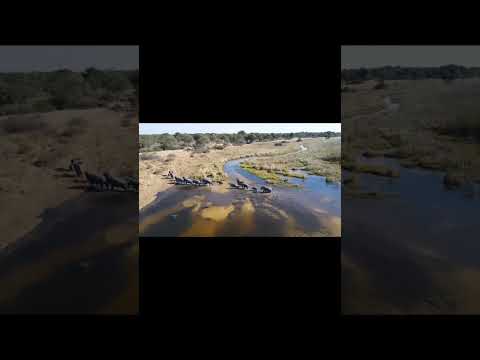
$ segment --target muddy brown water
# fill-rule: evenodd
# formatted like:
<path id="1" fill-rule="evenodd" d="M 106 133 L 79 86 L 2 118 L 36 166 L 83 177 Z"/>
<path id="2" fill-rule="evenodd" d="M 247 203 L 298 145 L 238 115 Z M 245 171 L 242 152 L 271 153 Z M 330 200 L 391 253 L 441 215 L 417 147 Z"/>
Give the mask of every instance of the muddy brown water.
<path id="1" fill-rule="evenodd" d="M 158 194 L 156 200 L 140 212 L 140 236 L 178 237 L 188 236 L 339 236 L 341 211 L 340 185 L 326 182 L 324 177 L 307 175 L 306 179 L 288 179 L 289 184 L 299 184 L 300 188 L 272 186 L 273 192 L 268 194 L 256 193 L 249 191 L 229 188 L 225 186 L 217 185 L 210 187 L 177 186 Z M 225 164 L 225 171 L 232 183 L 238 178 L 250 185 L 254 185 L 259 189 L 261 185 L 266 185 L 265 181 L 239 167 L 241 160 L 234 160 Z"/>
<path id="2" fill-rule="evenodd" d="M 345 198 L 343 204 L 342 265 L 342 312 L 349 314 L 435 314 L 480 313 L 480 293 L 478 285 L 480 278 L 480 244 L 478 240 L 480 204 L 480 189 L 478 184 L 470 184 L 455 190 L 448 190 L 443 184 L 444 172 L 402 167 L 396 160 L 387 158 L 361 158 L 362 162 L 389 166 L 399 171 L 401 177 L 391 178 L 365 174 L 356 174 L 361 190 L 378 192 L 392 195 L 384 198 Z M 342 176 L 350 175 L 348 171 L 342 171 Z"/>
<path id="3" fill-rule="evenodd" d="M 16 242 L 14 247 L 0 255 L 0 281 L 2 288 L 0 295 L 0 313 L 25 314 L 71 314 L 104 313 L 137 314 L 139 290 L 138 283 L 138 195 L 134 193 L 108 192 L 86 192 L 79 197 L 65 202 L 58 208 L 46 210 L 42 217 L 42 222 L 28 234 Z"/>

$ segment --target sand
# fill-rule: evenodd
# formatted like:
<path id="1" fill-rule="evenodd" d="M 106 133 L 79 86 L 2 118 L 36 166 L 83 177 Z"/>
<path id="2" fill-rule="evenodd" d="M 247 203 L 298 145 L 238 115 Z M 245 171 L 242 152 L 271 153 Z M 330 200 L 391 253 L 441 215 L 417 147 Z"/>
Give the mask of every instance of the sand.
<path id="1" fill-rule="evenodd" d="M 75 182 L 76 178 L 68 177 L 69 173 L 61 170 L 67 167 L 71 159 L 77 157 L 84 161 L 84 169 L 97 173 L 108 171 L 115 175 L 122 176 L 129 174 L 133 175 L 137 174 L 138 118 L 133 114 L 127 114 L 99 108 L 97 109 L 56 111 L 50 113 L 8 116 L 0 117 L 0 135 L 2 139 L 0 146 L 0 158 L 2 165 L 0 169 L 0 226 L 2 233 L 0 240 L 0 250 L 5 248 L 30 231 L 42 220 L 42 214 L 46 209 L 58 207 L 63 202 L 78 196 L 84 191 L 84 184 Z M 12 121 L 28 123 L 38 121 L 44 122 L 44 126 L 19 132 L 10 132 L 5 130 L 5 124 Z M 72 126 L 68 123 L 75 118 L 83 119 L 80 126 Z"/>

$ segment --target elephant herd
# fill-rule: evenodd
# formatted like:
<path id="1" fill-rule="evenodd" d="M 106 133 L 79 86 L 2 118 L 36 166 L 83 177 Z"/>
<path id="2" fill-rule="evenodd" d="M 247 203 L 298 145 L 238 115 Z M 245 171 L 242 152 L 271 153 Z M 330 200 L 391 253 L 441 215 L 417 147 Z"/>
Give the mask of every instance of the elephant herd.
<path id="1" fill-rule="evenodd" d="M 87 171 L 82 171 L 81 166 L 84 163 L 79 159 L 78 158 L 70 160 L 69 170 L 74 171 L 77 177 L 81 177 L 84 175 L 89 184 L 95 189 L 100 191 L 107 190 L 114 190 L 115 188 L 122 189 L 125 191 L 131 190 L 138 191 L 139 185 L 138 180 L 132 177 L 118 178 L 111 175 L 107 172 L 104 172 L 103 176 L 94 174 Z"/>
<path id="2" fill-rule="evenodd" d="M 206 178 L 202 178 L 201 180 L 192 179 L 184 177 L 177 177 L 172 171 L 168 171 L 168 175 L 163 175 L 174 181 L 175 185 L 183 185 L 204 186 L 213 185 L 213 182 Z M 238 179 L 237 180 L 237 184 L 230 183 L 230 187 L 236 189 L 240 189 L 247 190 L 251 189 L 255 193 L 271 193 L 273 189 L 265 186 L 261 186 L 260 189 L 254 186 L 249 187 L 246 183 Z"/>
<path id="3" fill-rule="evenodd" d="M 231 183 L 230 182 L 230 186 L 231 188 L 247 190 L 251 189 L 254 193 L 260 192 L 258 193 L 270 193 L 272 192 L 272 188 L 264 186 L 261 186 L 259 191 L 258 187 L 252 186 L 249 187 L 249 185 L 242 181 L 237 178 L 237 184 Z"/>
<path id="4" fill-rule="evenodd" d="M 200 180 L 192 179 L 184 177 L 179 177 L 175 176 L 173 172 L 169 170 L 167 177 L 175 181 L 175 185 L 185 185 L 204 186 L 213 185 L 213 182 L 209 180 L 206 178 L 204 178 Z"/>

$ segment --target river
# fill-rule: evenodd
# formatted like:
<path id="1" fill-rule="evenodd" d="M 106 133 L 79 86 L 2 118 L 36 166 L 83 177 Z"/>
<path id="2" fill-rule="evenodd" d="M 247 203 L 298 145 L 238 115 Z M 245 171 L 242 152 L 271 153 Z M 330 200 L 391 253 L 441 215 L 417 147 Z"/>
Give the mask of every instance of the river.
<path id="1" fill-rule="evenodd" d="M 402 167 L 395 159 L 383 158 L 361 158 L 363 162 L 389 166 L 399 171 L 400 175 L 397 179 L 366 174 L 357 174 L 361 190 L 389 194 L 383 198 L 346 198 L 343 205 L 342 262 L 342 312 L 349 314 L 374 314 L 397 313 L 401 314 L 458 313 L 480 313 L 480 293 L 477 288 L 480 277 L 480 243 L 477 238 L 480 207 L 480 190 L 478 185 L 469 185 L 454 191 L 446 189 L 443 184 L 444 172 Z M 350 175 L 348 171 L 342 171 L 343 176 Z"/>
<path id="2" fill-rule="evenodd" d="M 156 200 L 140 212 L 140 236 L 172 237 L 191 236 L 286 236 L 299 237 L 322 236 L 340 236 L 341 198 L 341 184 L 327 183 L 322 176 L 305 175 L 307 179 L 289 178 L 288 183 L 300 187 L 273 186 L 273 192 L 269 194 L 255 193 L 246 190 L 230 189 L 227 184 L 208 187 L 177 186 L 158 194 Z M 234 160 L 226 163 L 224 168 L 230 182 L 235 182 L 238 177 L 250 185 L 254 184 L 259 188 L 263 185 L 267 185 L 265 181 L 248 172 L 240 167 L 241 160 Z"/>
<path id="3" fill-rule="evenodd" d="M 42 217 L 42 222 L 7 251 L 0 253 L 0 280 L 2 287 L 0 294 L 0 314 L 95 314 L 100 313 L 137 314 L 139 298 L 138 241 L 137 225 L 138 217 L 138 198 L 136 193 L 128 192 L 87 192 L 53 209 L 46 209 Z"/>

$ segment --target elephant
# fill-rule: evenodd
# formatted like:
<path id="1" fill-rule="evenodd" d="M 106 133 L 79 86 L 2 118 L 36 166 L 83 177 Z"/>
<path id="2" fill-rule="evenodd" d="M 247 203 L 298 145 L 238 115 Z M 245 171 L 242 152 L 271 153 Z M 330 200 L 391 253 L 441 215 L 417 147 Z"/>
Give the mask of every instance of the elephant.
<path id="1" fill-rule="evenodd" d="M 264 186 L 261 186 L 261 192 L 264 193 L 271 193 L 272 191 L 272 189 L 268 187 Z"/>
<path id="2" fill-rule="evenodd" d="M 75 172 L 77 177 L 81 177 L 82 175 L 82 171 L 80 165 L 80 163 L 76 162 L 75 161 L 72 165 L 73 168 Z"/>
<path id="3" fill-rule="evenodd" d="M 126 191 L 127 189 L 127 185 L 125 182 L 110 175 L 109 173 L 105 172 L 104 175 L 107 185 L 109 185 L 112 191 L 115 187 L 121 188 Z"/>
<path id="4" fill-rule="evenodd" d="M 209 180 L 205 178 L 202 179 L 202 180 L 204 184 L 211 185 L 213 185 L 213 183 Z"/>
<path id="5" fill-rule="evenodd" d="M 107 185 L 106 181 L 102 178 L 101 177 L 86 171 L 84 173 L 86 178 L 90 185 L 91 185 L 96 188 L 97 188 L 97 184 L 102 191 L 104 186 L 106 187 Z"/>

